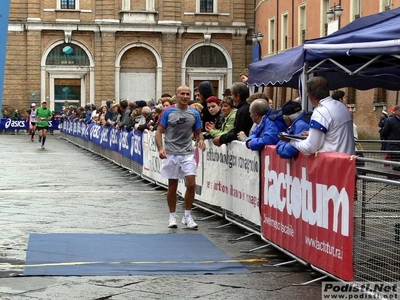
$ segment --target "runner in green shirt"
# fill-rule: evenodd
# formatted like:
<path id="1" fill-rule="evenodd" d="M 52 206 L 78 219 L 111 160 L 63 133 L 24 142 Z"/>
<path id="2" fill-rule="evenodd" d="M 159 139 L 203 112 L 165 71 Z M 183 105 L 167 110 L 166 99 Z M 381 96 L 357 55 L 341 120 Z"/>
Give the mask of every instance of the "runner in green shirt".
<path id="1" fill-rule="evenodd" d="M 42 106 L 38 108 L 36 113 L 37 117 L 37 126 L 39 133 L 39 144 L 41 141 L 41 149 L 45 149 L 44 145 L 46 140 L 46 137 L 49 126 L 49 120 L 51 119 L 52 115 L 52 114 L 51 110 L 47 108 L 47 101 L 45 100 L 43 101 L 42 102 Z"/>

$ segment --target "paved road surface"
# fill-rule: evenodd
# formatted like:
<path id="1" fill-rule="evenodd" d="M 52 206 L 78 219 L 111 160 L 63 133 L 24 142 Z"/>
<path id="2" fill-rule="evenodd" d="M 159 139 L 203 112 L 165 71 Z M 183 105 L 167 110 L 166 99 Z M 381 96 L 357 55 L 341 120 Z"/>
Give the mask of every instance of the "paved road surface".
<path id="1" fill-rule="evenodd" d="M 226 223 L 222 218 L 214 217 L 199 222 L 199 231 L 234 259 L 266 258 L 267 263 L 246 263 L 252 273 L 244 275 L 202 275 L 146 276 L 34 277 L 22 277 L 29 234 L 34 233 L 156 233 L 189 232 L 181 226 L 175 230 L 167 228 L 168 213 L 164 190 L 157 189 L 117 166 L 69 143 L 56 134 L 47 138 L 45 150 L 40 149 L 39 143 L 30 141 L 28 135 L 0 135 L 0 280 L 0 299 L 112 299 L 116 300 L 129 299 L 315 299 L 321 299 L 321 283 L 315 283 L 305 286 L 295 285 L 311 280 L 310 272 L 297 263 L 282 267 L 269 266 L 290 259 L 270 247 L 249 253 L 240 252 L 265 245 L 257 235 L 235 242 L 228 241 L 245 235 L 247 231 L 234 225 L 215 228 Z M 193 214 L 198 218 L 209 216 L 206 212 L 196 209 Z M 178 203 L 178 210 L 183 211 L 183 206 Z"/>

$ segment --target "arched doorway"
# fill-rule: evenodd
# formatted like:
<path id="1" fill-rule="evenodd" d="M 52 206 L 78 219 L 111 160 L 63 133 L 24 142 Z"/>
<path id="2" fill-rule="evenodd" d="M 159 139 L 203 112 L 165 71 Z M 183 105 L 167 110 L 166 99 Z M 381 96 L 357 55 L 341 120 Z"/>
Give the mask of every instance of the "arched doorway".
<path id="1" fill-rule="evenodd" d="M 136 43 L 127 46 L 121 51 L 116 60 L 116 99 L 120 100 L 120 99 L 143 100 L 147 101 L 151 99 L 157 100 L 161 95 L 162 77 L 162 66 L 160 56 L 151 46 L 143 43 Z"/>
<path id="2" fill-rule="evenodd" d="M 47 99 L 50 105 L 50 109 L 59 112 L 64 105 L 70 105 L 83 106 L 87 103 L 86 99 L 89 98 L 91 103 L 94 103 L 94 77 L 91 58 L 88 54 L 88 50 L 79 45 L 71 43 L 58 42 L 58 43 L 49 48 L 47 52 L 42 56 L 44 61 L 42 70 L 41 91 L 42 100 Z M 89 89 L 89 95 L 86 94 Z"/>
<path id="3" fill-rule="evenodd" d="M 183 81 L 189 82 L 189 87 L 193 90 L 201 81 L 208 80 L 213 84 L 215 96 L 216 95 L 222 99 L 222 94 L 225 88 L 230 87 L 232 83 L 232 63 L 230 55 L 224 48 L 219 45 L 211 43 L 210 45 L 198 44 L 189 49 L 183 59 L 182 66 L 182 75 Z M 185 85 L 185 82 L 181 83 Z"/>

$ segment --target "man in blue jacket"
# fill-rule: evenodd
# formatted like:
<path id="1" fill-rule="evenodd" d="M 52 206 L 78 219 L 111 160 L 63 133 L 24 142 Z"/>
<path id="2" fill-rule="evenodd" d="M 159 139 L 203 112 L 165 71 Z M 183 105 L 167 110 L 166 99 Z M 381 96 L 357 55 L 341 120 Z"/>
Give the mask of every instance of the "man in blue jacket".
<path id="1" fill-rule="evenodd" d="M 284 104 L 282 108 L 282 112 L 283 118 L 285 122 L 288 127 L 286 133 L 294 135 L 300 135 L 304 131 L 309 131 L 309 124 L 311 116 L 311 112 L 307 113 L 303 111 L 299 102 L 290 100 Z M 296 156 L 300 152 L 296 148 L 292 146 L 289 142 L 284 140 L 280 140 L 277 145 L 276 150 L 278 154 L 281 158 L 290 159 Z"/>
<path id="2" fill-rule="evenodd" d="M 280 115 L 280 110 L 276 111 L 269 107 L 269 103 L 263 99 L 256 99 L 251 103 L 250 108 L 250 116 L 254 123 L 258 124 L 250 136 L 245 140 L 246 147 L 252 150 L 257 151 L 261 151 L 265 145 L 276 145 L 279 141 L 278 133 L 286 130 L 286 125 L 281 114 Z"/>

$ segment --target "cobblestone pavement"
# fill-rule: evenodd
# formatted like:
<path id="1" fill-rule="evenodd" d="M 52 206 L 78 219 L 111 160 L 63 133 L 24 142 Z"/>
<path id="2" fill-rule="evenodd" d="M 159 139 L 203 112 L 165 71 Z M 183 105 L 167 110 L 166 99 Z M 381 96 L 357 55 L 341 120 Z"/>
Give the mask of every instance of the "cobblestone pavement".
<path id="1" fill-rule="evenodd" d="M 58 134 L 48 137 L 45 150 L 41 149 L 36 137 L 35 142 L 31 142 L 28 135 L 4 135 L 0 136 L 0 162 L 1 166 L 0 187 L 0 299 L 140 299 L 321 299 L 321 284 L 297 285 L 312 280 L 309 271 L 299 264 L 291 264 L 279 267 L 271 266 L 291 259 L 269 246 L 249 253 L 244 252 L 266 244 L 256 235 L 233 242 L 229 240 L 246 235 L 246 230 L 234 225 L 215 228 L 228 222 L 217 216 L 198 221 L 199 231 L 234 259 L 266 258 L 267 262 L 245 263 L 252 274 L 220 275 L 119 276 L 55 277 L 22 277 L 28 241 L 29 233 L 156 233 L 189 232 L 181 226 L 173 230 L 167 228 L 168 213 L 164 190 L 140 180 L 127 171 L 60 138 Z M 195 209 L 193 214 L 198 219 L 210 216 L 207 212 Z M 177 204 L 182 216 L 183 205 Z"/>

